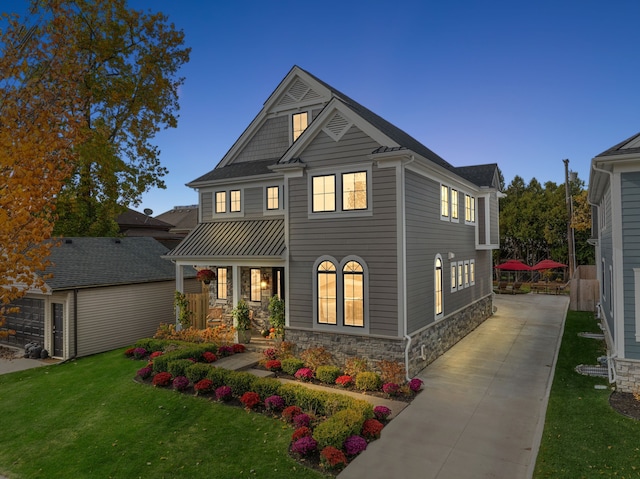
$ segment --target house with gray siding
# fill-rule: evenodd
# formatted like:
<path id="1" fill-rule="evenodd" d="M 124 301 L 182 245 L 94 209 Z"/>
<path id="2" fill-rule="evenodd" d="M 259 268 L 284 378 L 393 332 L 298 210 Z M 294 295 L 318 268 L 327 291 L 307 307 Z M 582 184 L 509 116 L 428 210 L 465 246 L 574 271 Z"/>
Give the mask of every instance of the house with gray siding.
<path id="1" fill-rule="evenodd" d="M 175 291 L 175 267 L 161 256 L 169 250 L 153 238 L 145 237 L 95 238 L 91 237 L 60 238 L 52 248 L 49 259 L 51 264 L 43 273 L 45 280 L 44 290 L 29 290 L 27 295 L 12 304 L 20 308 L 19 312 L 8 314 L 5 327 L 17 331 L 5 341 L 21 347 L 28 343 L 38 343 L 54 357 L 64 359 L 90 355 L 130 345 L 139 339 L 153 336 L 161 323 L 170 324 L 176 322 L 173 302 Z M 182 286 L 186 292 L 200 292 L 200 286 L 193 272 L 184 279 Z"/>
<path id="2" fill-rule="evenodd" d="M 278 294 L 286 302 L 286 338 L 301 349 L 324 345 L 340 361 L 352 356 L 404 362 L 408 376 L 415 374 L 492 314 L 492 250 L 499 247 L 498 212 L 499 182 L 497 164 L 454 167 L 411 136 L 305 70 L 294 66 L 264 103 L 259 113 L 212 170 L 188 183 L 199 194 L 199 223 L 183 242 L 165 256 L 175 262 L 178 286 L 185 271 L 203 268 L 213 269 L 218 278 L 209 285 L 210 306 L 230 311 L 241 298 L 247 301 L 259 326 L 268 326 L 268 305 L 271 297 Z"/>
<path id="3" fill-rule="evenodd" d="M 592 239 L 596 252 L 596 263 L 600 285 L 598 312 L 605 335 L 610 376 L 610 380 L 615 383 L 620 391 L 632 392 L 640 390 L 640 134 L 636 134 L 593 158 L 591 164 L 588 197 L 593 208 L 592 221 Z"/>

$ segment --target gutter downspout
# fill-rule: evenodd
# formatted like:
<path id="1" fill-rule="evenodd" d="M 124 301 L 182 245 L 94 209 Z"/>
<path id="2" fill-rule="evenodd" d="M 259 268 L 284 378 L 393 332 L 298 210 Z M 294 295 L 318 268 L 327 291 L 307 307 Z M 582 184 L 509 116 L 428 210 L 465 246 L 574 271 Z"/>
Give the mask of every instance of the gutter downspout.
<path id="1" fill-rule="evenodd" d="M 405 163 L 400 163 L 399 168 L 399 186 L 398 190 L 400 197 L 401 214 L 399 217 L 402 222 L 402 263 L 403 267 L 402 282 L 402 294 L 404 295 L 402 303 L 403 311 L 403 318 L 404 338 L 406 339 L 405 356 L 405 372 L 407 383 L 411 380 L 409 373 L 409 352 L 412 341 L 411 337 L 408 333 L 408 329 L 407 306 L 406 302 L 407 280 L 406 267 L 407 263 L 406 258 L 406 238 L 405 197 L 404 193 L 405 171 L 405 165 L 413 162 L 415 158 L 411 155 L 410 160 Z"/>

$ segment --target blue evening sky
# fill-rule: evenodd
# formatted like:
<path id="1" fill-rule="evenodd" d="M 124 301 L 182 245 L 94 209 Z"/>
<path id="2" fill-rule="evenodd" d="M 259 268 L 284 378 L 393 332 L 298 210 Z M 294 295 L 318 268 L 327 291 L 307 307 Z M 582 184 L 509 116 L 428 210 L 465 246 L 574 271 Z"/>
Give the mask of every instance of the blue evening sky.
<path id="1" fill-rule="evenodd" d="M 295 63 L 415 137 L 454 166 L 497 162 L 508 185 L 516 174 L 528 181 L 564 183 L 564 158 L 583 181 L 588 182 L 590 159 L 640 130 L 640 66 L 637 61 L 639 0 L 492 0 L 425 0 L 421 1 L 333 0 L 314 2 L 267 0 L 128 0 L 132 8 L 161 10 L 186 34 L 186 44 L 192 48 L 191 60 L 180 73 L 187 78 L 180 94 L 180 118 L 178 128 L 161 132 L 157 138 L 163 164 L 168 168 L 167 189 L 147 192 L 138 210 L 150 207 L 156 216 L 176 205 L 197 204 L 197 193 L 183 185 L 214 168 L 261 108 L 264 102 Z M 9 5 L 27 2 L 10 0 Z"/>

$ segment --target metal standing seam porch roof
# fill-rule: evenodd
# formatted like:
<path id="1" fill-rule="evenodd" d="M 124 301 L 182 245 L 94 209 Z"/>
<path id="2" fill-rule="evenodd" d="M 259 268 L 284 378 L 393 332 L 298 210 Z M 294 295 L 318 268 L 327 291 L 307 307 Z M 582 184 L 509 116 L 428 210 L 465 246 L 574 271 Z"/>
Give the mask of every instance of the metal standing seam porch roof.
<path id="1" fill-rule="evenodd" d="M 210 257 L 257 258 L 272 258 L 283 259 L 286 248 L 284 237 L 284 219 L 258 219 L 256 220 L 242 220 L 201 223 L 175 248 L 167 253 L 164 257 L 173 260 Z"/>

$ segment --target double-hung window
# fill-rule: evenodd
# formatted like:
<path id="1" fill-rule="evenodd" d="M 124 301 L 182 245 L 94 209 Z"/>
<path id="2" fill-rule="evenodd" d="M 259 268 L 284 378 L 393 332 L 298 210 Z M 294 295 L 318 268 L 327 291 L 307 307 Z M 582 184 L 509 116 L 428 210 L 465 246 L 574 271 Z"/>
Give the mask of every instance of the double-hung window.
<path id="1" fill-rule="evenodd" d="M 226 211 L 226 191 L 220 191 L 215 193 L 215 212 L 218 213 L 225 213 Z"/>
<path id="2" fill-rule="evenodd" d="M 475 223 L 476 219 L 476 203 L 474 197 L 467 194 L 465 197 L 465 223 Z"/>
<path id="3" fill-rule="evenodd" d="M 296 141 L 299 136 L 304 132 L 308 125 L 308 112 L 300 112 L 302 113 L 292 114 L 292 140 Z"/>
<path id="4" fill-rule="evenodd" d="M 449 187 L 445 185 L 441 185 L 441 218 L 448 220 L 449 218 Z"/>
<path id="5" fill-rule="evenodd" d="M 217 299 L 227 299 L 228 290 L 227 279 L 227 268 L 217 268 Z"/>
<path id="6" fill-rule="evenodd" d="M 451 189 L 451 220 L 457 222 L 458 222 L 459 216 L 459 209 L 458 205 L 459 199 L 459 194 L 457 190 L 452 188 Z"/>
<path id="7" fill-rule="evenodd" d="M 440 317 L 443 313 L 443 265 L 442 260 L 439 256 L 435 258 L 434 277 L 434 297 L 435 313 L 436 317 Z"/>
<path id="8" fill-rule="evenodd" d="M 240 212 L 241 210 L 241 194 L 240 190 L 232 190 L 230 193 L 230 211 L 233 212 Z"/>
<path id="9" fill-rule="evenodd" d="M 312 194 L 313 198 L 313 212 L 333 212 L 336 208 L 336 175 L 325 175 L 323 176 L 317 176 L 313 177 L 313 190 Z"/>
<path id="10" fill-rule="evenodd" d="M 367 209 L 367 176 L 366 172 L 362 171 L 361 172 L 347 173 L 342 174 L 342 185 L 343 211 L 354 210 L 360 210 Z"/>
<path id="11" fill-rule="evenodd" d="M 370 169 L 349 171 L 310 175 L 309 187 L 310 191 L 310 203 L 309 214 L 322 213 L 325 217 L 327 213 L 332 213 L 354 215 L 367 215 L 371 213 Z"/>
<path id="12" fill-rule="evenodd" d="M 364 279 L 362 266 L 357 261 L 350 261 L 343 267 L 344 303 L 344 325 L 349 326 L 364 327 Z"/>
<path id="13" fill-rule="evenodd" d="M 267 187 L 266 194 L 267 210 L 279 210 L 279 186 L 274 186 L 272 187 Z"/>
<path id="14" fill-rule="evenodd" d="M 261 269 L 250 269 L 250 301 L 255 302 L 261 301 Z"/>

